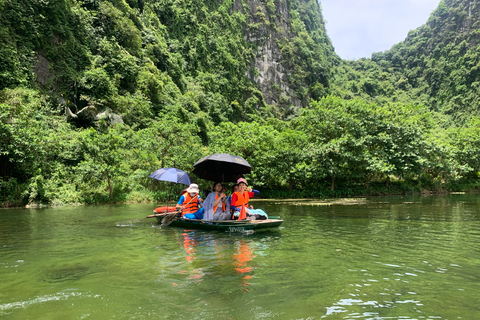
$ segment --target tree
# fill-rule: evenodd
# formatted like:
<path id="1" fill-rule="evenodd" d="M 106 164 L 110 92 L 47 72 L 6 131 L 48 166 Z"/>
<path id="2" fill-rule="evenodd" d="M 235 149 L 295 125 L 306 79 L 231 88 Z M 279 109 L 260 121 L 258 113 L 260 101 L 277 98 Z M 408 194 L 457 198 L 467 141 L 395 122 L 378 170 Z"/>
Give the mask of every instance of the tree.
<path id="1" fill-rule="evenodd" d="M 126 140 L 122 135 L 122 130 L 129 130 L 121 125 L 115 128 L 111 128 L 105 133 L 101 133 L 92 128 L 84 130 L 80 136 L 80 145 L 84 160 L 80 162 L 76 168 L 76 174 L 80 177 L 86 192 L 96 192 L 91 188 L 103 186 L 106 182 L 107 189 L 109 193 L 109 199 L 113 201 L 115 182 L 127 174 L 127 169 L 124 164 L 124 159 L 130 155 L 126 149 Z"/>

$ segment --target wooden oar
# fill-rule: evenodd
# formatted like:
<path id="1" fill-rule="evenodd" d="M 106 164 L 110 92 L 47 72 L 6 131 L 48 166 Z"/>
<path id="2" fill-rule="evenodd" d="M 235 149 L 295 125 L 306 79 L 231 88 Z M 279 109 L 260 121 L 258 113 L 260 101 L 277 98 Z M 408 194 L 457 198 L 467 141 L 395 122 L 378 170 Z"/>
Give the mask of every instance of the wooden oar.
<path id="1" fill-rule="evenodd" d="M 168 214 L 168 212 L 160 213 L 156 213 L 158 212 L 154 211 L 155 213 L 151 215 L 149 215 L 143 218 L 138 218 L 121 221 L 116 222 L 117 224 L 122 223 L 126 223 L 134 221 L 139 221 L 145 219 L 160 217 L 162 217 Z M 180 213 L 181 211 L 182 210 L 178 210 L 174 212 L 169 212 L 172 213 Z"/>
<path id="2" fill-rule="evenodd" d="M 161 217 L 166 215 L 169 213 L 158 213 L 156 214 L 150 215 L 145 217 L 144 219 L 148 218 L 152 218 Z M 177 213 L 182 211 L 176 211 L 174 212 L 170 212 L 173 213 Z"/>
<path id="3" fill-rule="evenodd" d="M 127 220 L 121 221 L 116 222 L 117 225 L 121 223 L 124 224 L 122 223 L 127 223 L 135 221 L 139 221 L 144 219 L 153 218 L 158 216 L 162 216 L 165 214 L 152 214 L 154 215 L 150 215 L 143 218 L 139 218 Z"/>
<path id="4" fill-rule="evenodd" d="M 165 215 L 161 222 L 161 227 L 166 226 L 167 226 L 173 222 L 173 221 L 176 217 L 177 213 L 181 213 L 182 211 L 180 210 L 176 212 L 173 212 L 175 213 Z"/>

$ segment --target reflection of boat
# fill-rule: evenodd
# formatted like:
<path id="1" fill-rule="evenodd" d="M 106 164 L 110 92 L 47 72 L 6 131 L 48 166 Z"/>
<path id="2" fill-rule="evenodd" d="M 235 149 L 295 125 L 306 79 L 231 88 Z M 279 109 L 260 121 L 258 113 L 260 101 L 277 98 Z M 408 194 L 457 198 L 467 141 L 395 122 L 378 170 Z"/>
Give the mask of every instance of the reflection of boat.
<path id="1" fill-rule="evenodd" d="M 169 224 L 172 226 L 193 229 L 212 230 L 232 232 L 242 232 L 250 230 L 254 230 L 271 228 L 275 228 L 280 226 L 284 221 L 280 219 L 252 220 L 236 220 L 216 221 L 198 220 L 182 218 L 176 218 Z M 161 223 L 163 218 L 165 217 L 165 214 L 155 214 L 155 218 Z"/>
<path id="2" fill-rule="evenodd" d="M 265 248 L 269 247 L 263 243 L 259 245 L 252 233 L 252 237 L 235 236 L 235 234 L 228 234 L 221 232 L 211 232 L 202 230 L 184 229 L 180 233 L 181 235 L 178 242 L 183 247 L 185 255 L 186 263 L 181 262 L 176 264 L 175 277 L 172 281 L 172 286 L 196 284 L 206 281 L 208 287 L 211 280 L 217 283 L 223 279 L 224 283 L 228 283 L 228 287 L 235 291 L 239 290 L 244 293 L 249 291 L 251 281 L 255 276 L 255 270 L 260 268 L 260 264 L 254 262 L 256 255 L 255 253 L 260 245 L 260 253 L 265 254 Z M 256 236 L 262 233 L 258 232 Z"/>

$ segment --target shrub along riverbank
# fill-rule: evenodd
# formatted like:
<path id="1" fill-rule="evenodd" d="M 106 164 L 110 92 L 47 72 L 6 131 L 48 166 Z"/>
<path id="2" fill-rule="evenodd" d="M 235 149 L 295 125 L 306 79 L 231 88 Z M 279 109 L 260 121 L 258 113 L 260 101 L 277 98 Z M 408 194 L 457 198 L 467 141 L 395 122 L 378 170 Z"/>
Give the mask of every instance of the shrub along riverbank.
<path id="1" fill-rule="evenodd" d="M 66 121 L 44 96 L 32 89 L 3 90 L 0 106 L 0 132 L 2 144 L 1 162 L 2 172 L 0 199 L 3 207 L 28 205 L 34 203 L 57 205 L 77 203 L 87 204 L 127 202 L 163 201 L 170 192 L 171 184 L 151 180 L 148 175 L 160 167 L 176 167 L 190 173 L 195 162 L 205 155 L 215 153 L 229 153 L 243 156 L 253 167 L 252 173 L 247 178 L 251 185 L 262 191 L 262 197 L 284 198 L 299 197 L 339 197 L 365 195 L 419 193 L 423 190 L 440 191 L 470 191 L 479 189 L 480 153 L 480 118 L 475 118 L 465 127 L 445 129 L 438 125 L 443 119 L 421 107 L 410 105 L 379 105 L 358 99 L 346 100 L 331 96 L 313 102 L 295 118 L 289 121 L 274 119 L 259 119 L 249 122 L 223 122 L 217 125 L 208 124 L 203 130 L 197 121 L 175 116 L 153 119 L 140 125 L 108 124 L 103 120 L 97 121 L 95 127 L 79 128 Z M 192 174 L 191 178 L 207 190 L 211 182 L 196 180 Z"/>
<path id="2" fill-rule="evenodd" d="M 214 153 L 230 153 L 242 156 L 252 165 L 253 171 L 247 178 L 250 184 L 262 191 L 262 197 L 329 197 L 455 191 L 474 191 L 479 189 L 480 155 L 480 122 L 478 102 L 480 83 L 477 15 L 468 13 L 470 4 L 461 0 L 442 1 L 424 26 L 410 32 L 405 41 L 387 52 L 374 54 L 371 59 L 344 61 L 337 56 L 328 37 L 318 1 L 212 1 L 94 0 L 56 1 L 6 0 L 0 3 L 0 206 L 50 205 L 161 201 L 182 187 L 152 181 L 147 175 L 161 167 L 176 167 L 191 173 L 192 165 L 203 156 Z M 205 190 L 211 182 L 196 180 L 192 177 Z M 266 78 L 262 70 L 276 71 Z"/>

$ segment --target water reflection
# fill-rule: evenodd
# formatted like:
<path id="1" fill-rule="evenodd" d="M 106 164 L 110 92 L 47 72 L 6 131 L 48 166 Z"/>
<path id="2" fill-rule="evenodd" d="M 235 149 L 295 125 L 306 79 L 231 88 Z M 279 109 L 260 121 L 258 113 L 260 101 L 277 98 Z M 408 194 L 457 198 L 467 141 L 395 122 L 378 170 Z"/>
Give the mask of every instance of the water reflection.
<path id="1" fill-rule="evenodd" d="M 279 235 L 275 233 L 265 232 L 260 235 L 244 235 L 196 230 L 178 229 L 178 232 L 172 232 L 164 236 L 174 237 L 177 248 L 166 262 L 163 252 L 159 258 L 159 264 L 172 266 L 168 269 L 162 268 L 160 282 L 170 281 L 172 287 L 186 289 L 193 285 L 199 285 L 206 281 L 207 290 L 212 293 L 227 291 L 232 294 L 234 290 L 244 293 L 248 292 L 256 273 L 260 272 L 260 264 L 256 260 L 257 256 L 264 258 L 269 255 L 269 246 L 272 242 L 272 236 Z M 182 252 L 181 258 L 175 254 Z M 160 245 L 159 249 L 165 247 Z"/>
<path id="2" fill-rule="evenodd" d="M 187 261 L 191 261 L 195 259 L 195 253 L 196 251 L 195 246 L 196 248 L 198 242 L 195 238 L 195 235 L 193 230 L 186 230 L 182 233 L 183 241 L 183 246 L 187 255 L 186 257 Z"/>
<path id="3" fill-rule="evenodd" d="M 252 266 L 248 266 L 249 262 L 254 258 L 250 245 L 243 240 L 239 240 L 238 249 L 237 253 L 233 255 L 234 260 L 233 264 L 234 268 L 237 273 L 242 275 L 242 281 L 241 285 L 245 288 L 242 289 L 243 292 L 247 292 L 248 288 L 247 287 L 251 284 L 247 281 L 253 278 L 253 275 L 250 273 L 254 270 Z"/>
<path id="4" fill-rule="evenodd" d="M 376 198 L 353 205 L 319 206 L 270 202 L 261 202 L 262 209 L 280 214 L 285 221 L 280 230 L 249 235 L 170 228 L 152 228 L 153 222 L 148 219 L 136 221 L 131 228 L 117 228 L 115 222 L 130 219 L 152 209 L 148 206 L 58 208 L 33 211 L 3 211 L 0 215 L 0 315 L 12 319 L 65 319 L 233 319 L 237 320 L 270 319 L 479 319 L 478 296 L 480 281 L 480 196 L 471 196 L 458 199 L 394 199 Z"/>

